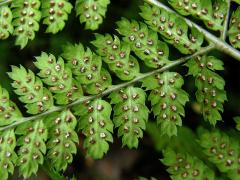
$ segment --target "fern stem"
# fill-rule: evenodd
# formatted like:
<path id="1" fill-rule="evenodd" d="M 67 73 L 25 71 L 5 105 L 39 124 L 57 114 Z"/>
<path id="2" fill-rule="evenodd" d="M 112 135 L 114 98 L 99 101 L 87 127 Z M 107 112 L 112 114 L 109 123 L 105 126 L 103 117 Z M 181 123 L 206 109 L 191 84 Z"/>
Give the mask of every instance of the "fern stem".
<path id="1" fill-rule="evenodd" d="M 194 27 L 198 29 L 204 36 L 206 39 L 207 40 L 212 43 L 215 44 L 215 48 L 222 52 L 223 52 L 234 58 L 239 61 L 240 61 L 240 52 L 232 47 L 228 44 L 215 36 L 204 29 L 195 23 L 188 19 L 180 15 L 176 12 L 164 4 L 156 0 L 146 0 L 147 2 L 151 4 L 160 7 L 158 8 L 162 8 L 171 13 L 175 13 L 178 16 L 184 19 L 186 22 L 190 27 Z"/>
<path id="2" fill-rule="evenodd" d="M 231 0 L 228 0 L 227 3 L 227 10 L 228 8 L 227 12 L 224 22 L 223 27 L 223 31 L 221 33 L 221 38 L 224 42 L 227 36 L 228 27 L 230 16 L 230 10 L 231 4 Z"/>
<path id="3" fill-rule="evenodd" d="M 1 2 L 0 1 L 0 6 L 3 6 L 4 5 L 12 2 L 12 0 L 6 0 Z"/>
<path id="4" fill-rule="evenodd" d="M 0 132 L 17 126 L 26 122 L 38 120 L 54 112 L 62 111 L 63 109 L 70 108 L 73 106 L 80 104 L 84 102 L 98 98 L 109 94 L 112 92 L 120 90 L 120 89 L 131 85 L 147 77 L 163 72 L 181 64 L 182 64 L 188 60 L 189 60 L 200 55 L 205 54 L 215 48 L 215 46 L 214 45 L 210 45 L 201 49 L 196 53 L 182 58 L 178 59 L 167 65 L 161 68 L 142 74 L 141 74 L 134 79 L 130 81 L 117 85 L 112 86 L 108 89 L 96 95 L 91 96 L 87 96 L 80 98 L 77 100 L 65 106 L 55 106 L 53 107 L 49 110 L 43 113 L 34 116 L 28 117 L 24 117 L 20 119 L 16 122 L 6 126 L 0 128 Z"/>

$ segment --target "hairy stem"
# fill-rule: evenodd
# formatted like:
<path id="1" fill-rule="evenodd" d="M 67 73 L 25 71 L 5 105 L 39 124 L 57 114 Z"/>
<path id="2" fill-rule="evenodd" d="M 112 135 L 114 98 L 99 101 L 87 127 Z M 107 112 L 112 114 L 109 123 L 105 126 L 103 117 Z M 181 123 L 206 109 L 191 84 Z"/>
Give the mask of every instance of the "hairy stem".
<path id="1" fill-rule="evenodd" d="M 210 33 L 195 23 L 185 17 L 184 17 L 180 15 L 176 12 L 167 6 L 160 2 L 156 0 L 145 0 L 148 2 L 153 5 L 157 6 L 164 9 L 169 12 L 174 13 L 178 16 L 184 19 L 186 22 L 190 27 L 194 27 L 198 29 L 204 36 L 206 39 L 207 40 L 212 43 L 215 44 L 215 48 L 225 53 L 239 61 L 240 61 L 240 52 L 232 47 L 228 44 Z"/>
<path id="2" fill-rule="evenodd" d="M 10 125 L 0 128 L 0 131 L 3 131 L 14 127 L 24 123 L 27 122 L 37 120 L 42 118 L 54 112 L 61 111 L 66 108 L 69 108 L 75 105 L 77 105 L 87 101 L 91 100 L 110 94 L 110 93 L 133 84 L 149 76 L 151 76 L 155 74 L 160 73 L 178 65 L 182 64 L 188 60 L 193 58 L 197 56 L 205 54 L 215 48 L 215 46 L 214 45 L 210 45 L 208 46 L 203 48 L 196 53 L 192 55 L 187 56 L 174 61 L 171 63 L 161 68 L 142 74 L 141 74 L 134 79 L 128 82 L 123 83 L 118 85 L 114 85 L 110 87 L 106 90 L 99 94 L 91 96 L 87 96 L 80 98 L 77 100 L 65 106 L 55 106 L 53 107 L 49 110 L 45 112 L 34 116 L 28 117 L 24 117 L 20 119 L 16 122 Z"/>
<path id="3" fill-rule="evenodd" d="M 12 2 L 12 0 L 7 0 L 0 2 L 0 6 L 2 6 Z"/>
<path id="4" fill-rule="evenodd" d="M 230 16 L 230 12 L 231 0 L 227 0 L 227 12 L 224 22 L 223 27 L 224 25 L 223 30 L 221 33 L 221 38 L 224 42 L 225 40 L 227 35 L 229 20 Z"/>

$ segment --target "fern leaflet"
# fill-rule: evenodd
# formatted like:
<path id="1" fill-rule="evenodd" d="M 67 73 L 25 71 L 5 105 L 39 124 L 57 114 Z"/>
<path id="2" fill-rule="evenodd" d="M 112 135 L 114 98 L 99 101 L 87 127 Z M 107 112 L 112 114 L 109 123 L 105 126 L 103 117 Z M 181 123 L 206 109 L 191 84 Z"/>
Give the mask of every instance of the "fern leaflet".
<path id="1" fill-rule="evenodd" d="M 104 18 L 106 13 L 107 7 L 110 2 L 110 0 L 76 0 L 76 8 L 77 16 L 80 16 L 79 19 L 81 23 L 85 23 L 85 28 L 87 29 L 94 30 L 98 29 L 99 25 L 103 22 L 103 18 Z"/>
<path id="2" fill-rule="evenodd" d="M 138 138 L 142 138 L 143 136 L 143 131 L 146 127 L 146 123 L 148 119 L 148 109 L 145 105 L 145 97 L 146 95 L 144 91 L 140 88 L 132 87 L 131 86 L 116 92 L 110 94 L 111 102 L 113 104 L 115 104 L 114 109 L 114 123 L 116 128 L 117 126 L 118 130 L 118 135 L 123 137 L 122 138 L 123 145 L 127 145 L 130 148 L 137 148 L 138 146 Z"/>
<path id="3" fill-rule="evenodd" d="M 6 39 L 10 36 L 9 35 L 13 33 L 13 27 L 11 23 L 12 23 L 12 13 L 9 7 L 7 6 L 1 6 L 0 9 L 0 40 Z"/>
<path id="4" fill-rule="evenodd" d="M 182 126 L 182 121 L 181 116 L 185 115 L 184 107 L 186 103 L 189 99 L 187 93 L 183 90 L 181 88 L 184 82 L 182 77 L 178 73 L 172 72 L 164 72 L 164 73 L 153 76 L 148 77 L 143 80 L 143 87 L 146 87 L 147 90 L 152 90 L 148 98 L 151 102 L 153 114 L 157 117 L 157 122 L 160 126 L 161 132 L 169 136 L 177 135 L 177 126 Z"/>
<path id="5" fill-rule="evenodd" d="M 12 72 L 9 73 L 10 78 L 14 80 L 12 84 L 13 88 L 16 88 L 15 93 L 20 96 L 19 99 L 21 102 L 26 103 L 27 112 L 31 114 L 37 114 L 43 112 L 47 110 L 53 106 L 53 100 L 52 95 L 49 91 L 49 90 L 44 87 L 43 86 L 42 81 L 37 77 L 34 74 L 31 70 L 27 70 L 22 66 L 19 68 L 15 66 L 12 66 Z"/>
<path id="6" fill-rule="evenodd" d="M 72 7 L 71 3 L 68 2 L 68 0 L 43 0 L 42 3 L 42 18 L 44 18 L 43 23 L 44 24 L 45 24 L 48 26 L 46 30 L 47 33 L 51 33 L 55 34 L 63 29 L 65 25 L 65 22 L 68 18 L 68 13 L 69 15 L 71 11 L 73 7 Z"/>
<path id="7" fill-rule="evenodd" d="M 15 44 L 20 46 L 22 50 L 25 46 L 26 46 L 29 40 L 33 40 L 35 37 L 35 31 L 39 31 L 39 22 L 41 18 L 41 13 L 39 9 L 41 2 L 38 0 L 14 0 L 12 3 L 12 8 L 14 8 L 12 12 L 13 13 L 13 17 L 14 19 L 12 23 L 15 28 L 14 31 L 14 35 L 18 37 L 17 38 Z"/>
<path id="8" fill-rule="evenodd" d="M 202 180 L 200 179 L 214 180 L 215 178 L 214 172 L 198 158 L 185 153 L 186 154 L 178 153 L 175 152 L 171 149 L 166 149 L 163 153 L 164 158 L 160 161 L 162 161 L 164 165 L 165 165 L 170 167 L 166 170 L 171 174 L 171 178 L 172 180 L 189 179 L 197 179 Z"/>
<path id="9" fill-rule="evenodd" d="M 117 36 L 112 37 L 112 36 L 108 34 L 104 35 L 96 34 L 96 39 L 92 43 L 97 49 L 97 53 L 101 56 L 103 57 L 103 61 L 108 64 L 110 70 L 114 72 L 121 80 L 131 80 L 138 75 L 140 70 L 138 62 L 134 57 L 130 55 L 130 46 L 126 43 L 121 43 L 121 42 Z"/>
<path id="10" fill-rule="evenodd" d="M 223 111 L 223 105 L 222 105 L 225 100 L 227 100 L 226 93 L 224 90 L 224 87 L 225 83 L 223 78 L 214 72 L 216 70 L 223 70 L 223 63 L 219 60 L 216 58 L 212 56 L 206 56 L 200 57 L 200 56 L 187 62 L 186 66 L 187 65 L 189 69 L 189 74 L 195 77 L 195 84 L 197 88 L 196 96 L 197 100 L 200 104 L 202 113 L 205 120 L 210 122 L 210 124 L 215 125 L 217 121 L 222 119 L 220 114 L 219 111 Z"/>
<path id="11" fill-rule="evenodd" d="M 71 110 L 65 110 L 60 113 L 56 113 L 51 115 L 50 117 L 46 118 L 46 126 L 48 127 L 49 131 L 49 139 L 47 145 L 47 147 L 49 150 L 47 155 L 50 160 L 51 166 L 52 167 L 56 169 L 58 171 L 64 170 L 66 169 L 68 164 L 72 162 L 73 158 L 72 154 L 76 154 L 77 150 L 75 143 L 78 143 L 78 136 L 76 132 L 74 130 L 77 124 L 77 121 L 75 117 L 70 111 Z"/>
<path id="12" fill-rule="evenodd" d="M 37 57 L 36 58 L 37 61 L 33 64 L 41 71 L 37 74 L 42 78 L 43 78 L 43 82 L 50 86 L 49 90 L 50 89 L 53 93 L 63 93 L 70 89 L 72 85 L 72 75 L 71 70 L 67 67 L 65 67 L 64 60 L 61 58 L 60 57 L 57 61 L 55 57 L 55 56 L 51 54 L 49 55 L 45 53 L 42 53 L 41 56 Z"/>
<path id="13" fill-rule="evenodd" d="M 74 107 L 74 113 L 79 116 L 80 116 L 80 120 L 79 127 L 83 132 L 86 137 L 84 141 L 84 146 L 87 150 L 87 154 L 93 158 L 98 159 L 102 158 L 104 154 L 108 151 L 109 147 L 108 141 L 109 142 L 113 142 L 112 131 L 113 133 L 113 124 L 111 119 L 110 118 L 111 113 L 112 109 L 110 104 L 106 101 L 99 99 L 97 99 L 93 101 L 88 101 L 83 104 Z"/>
<path id="14" fill-rule="evenodd" d="M 32 174 L 36 174 L 38 169 L 39 164 L 43 164 L 44 158 L 43 156 L 46 152 L 46 147 L 45 142 L 47 139 L 47 130 L 41 118 L 33 123 L 27 123 L 17 127 L 16 132 L 16 134 L 21 135 L 21 136 L 17 141 L 18 146 L 21 146 L 18 154 L 19 158 L 17 163 L 19 167 L 20 172 L 23 176 L 25 178 L 29 178 Z"/>
<path id="15" fill-rule="evenodd" d="M 67 64 L 70 68 L 72 71 L 73 75 L 75 75 L 77 80 L 82 84 L 90 84 L 97 81 L 99 78 L 101 70 L 102 64 L 101 57 L 98 56 L 94 53 L 88 48 L 85 51 L 82 44 L 77 44 L 73 45 L 69 44 L 65 46 L 64 45 L 62 56 L 67 60 Z"/>
<path id="16" fill-rule="evenodd" d="M 15 152 L 16 143 L 16 139 L 14 129 L 12 129 L 1 132 L 0 135 L 0 176 L 3 180 L 7 180 L 9 175 L 7 174 L 12 173 L 13 175 L 15 163 L 16 165 L 17 156 Z M 21 117 L 21 114 L 18 108 L 13 102 L 9 100 L 9 95 L 7 91 L 0 86 L 0 124 L 1 126 L 10 124 L 17 120 Z"/>
<path id="17" fill-rule="evenodd" d="M 235 12 L 234 11 L 231 18 L 228 32 L 229 40 L 232 46 L 236 48 L 239 48 L 240 50 L 240 8 L 239 6 Z"/>
<path id="18" fill-rule="evenodd" d="M 240 147 L 239 142 L 234 136 L 230 137 L 226 134 L 217 130 L 212 131 L 210 132 L 205 130 L 201 130 L 200 132 L 199 130 L 200 136 L 200 142 L 199 140 L 200 145 L 204 148 L 204 153 L 209 157 L 209 161 L 216 165 L 221 172 L 227 173 L 228 177 L 233 180 L 235 180 L 239 179 L 240 163 Z"/>

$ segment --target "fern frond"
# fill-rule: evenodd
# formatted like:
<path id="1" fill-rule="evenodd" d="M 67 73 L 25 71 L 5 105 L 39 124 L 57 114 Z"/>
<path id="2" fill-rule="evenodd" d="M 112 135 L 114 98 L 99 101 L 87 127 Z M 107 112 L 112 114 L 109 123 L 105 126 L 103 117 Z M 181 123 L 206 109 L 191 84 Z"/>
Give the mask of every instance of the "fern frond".
<path id="1" fill-rule="evenodd" d="M 215 176 L 213 170 L 211 169 L 199 159 L 186 153 L 177 153 L 175 152 L 171 149 L 166 149 L 163 153 L 164 158 L 160 161 L 165 165 L 170 167 L 166 170 L 171 174 L 171 179 L 174 180 L 187 179 L 191 180 L 196 179 L 202 180 L 205 179 L 210 180 L 214 180 Z"/>
<path id="2" fill-rule="evenodd" d="M 38 61 L 34 62 L 35 66 L 41 71 L 38 74 L 43 80 L 44 83 L 50 86 L 50 91 L 52 91 L 54 93 L 62 93 L 66 92 L 71 89 L 72 85 L 72 74 L 71 70 L 67 67 L 65 67 L 64 60 L 60 57 L 59 56 L 58 61 L 53 54 L 48 55 L 47 53 L 42 52 L 41 56 L 35 58 Z"/>
<path id="3" fill-rule="evenodd" d="M 121 43 L 121 42 L 117 36 L 112 37 L 111 35 L 107 34 L 105 36 L 100 34 L 96 34 L 96 40 L 92 41 L 92 43 L 97 49 L 97 53 L 101 56 L 103 57 L 103 61 L 108 64 L 110 70 L 114 72 L 121 80 L 131 80 L 139 74 L 139 66 L 138 62 L 134 57 L 130 55 L 130 48 L 129 44 L 125 43 Z"/>
<path id="4" fill-rule="evenodd" d="M 130 21 L 122 17 L 122 21 L 117 22 L 118 28 L 119 29 L 117 29 L 120 34 L 124 36 L 123 41 L 124 41 L 130 44 L 131 50 L 134 51 L 137 56 L 142 60 L 143 60 L 146 65 L 150 67 L 157 68 L 169 63 L 168 59 L 169 51 L 167 44 L 163 42 L 158 40 L 158 36 L 157 33 L 148 28 L 146 24 L 140 22 L 140 23 L 134 20 Z"/>
<path id="5" fill-rule="evenodd" d="M 177 126 L 182 126 L 182 121 L 181 116 L 185 115 L 184 107 L 186 103 L 189 99 L 187 93 L 183 90 L 181 88 L 184 82 L 180 74 L 173 72 L 164 72 L 164 73 L 153 76 L 148 77 L 143 80 L 142 86 L 148 90 L 152 90 L 148 98 L 151 102 L 153 114 L 157 117 L 157 122 L 160 126 L 161 131 L 163 135 L 165 134 L 169 136 L 177 135 Z"/>
<path id="6" fill-rule="evenodd" d="M 85 86 L 84 87 L 85 92 L 89 94 L 98 94 L 100 93 L 111 86 L 112 84 L 112 79 L 110 74 L 106 69 L 102 68 L 101 70 L 99 79 L 95 82 L 87 85 Z"/>
<path id="7" fill-rule="evenodd" d="M 175 14 L 169 12 L 161 8 L 159 8 L 155 6 L 151 6 L 145 3 L 144 6 L 141 6 L 141 10 L 142 12 L 140 14 L 144 19 L 146 23 L 151 28 L 155 31 L 159 32 L 162 36 L 164 40 L 165 41 L 171 44 L 181 52 L 181 53 L 186 54 L 192 54 L 200 49 L 204 39 L 202 33 L 200 33 L 195 27 L 189 28 L 186 22 Z M 191 32 L 189 34 L 188 32 L 190 28 Z"/>
<path id="8" fill-rule="evenodd" d="M 1 179 L 6 180 L 8 179 L 9 173 L 13 174 L 14 170 L 14 168 L 17 158 L 17 156 L 15 152 L 16 143 L 16 139 L 14 129 L 11 129 L 1 132 L 0 133 L 0 175 Z M 9 95 L 7 91 L 0 86 L 0 126 L 11 124 L 17 120 L 22 116 L 18 108 L 13 102 L 9 100 Z"/>
<path id="9" fill-rule="evenodd" d="M 224 173 L 227 173 L 228 177 L 233 180 L 238 180 L 239 178 L 240 164 L 240 148 L 239 141 L 233 136 L 231 136 L 231 137 L 224 133 L 217 130 L 214 130 L 210 132 L 205 130 L 203 130 L 200 135 L 200 142 L 199 140 L 200 145 L 204 148 L 204 152 L 206 156 L 208 156 L 209 161 L 210 161 L 217 166 L 220 171 Z"/>
<path id="10" fill-rule="evenodd" d="M 79 127 L 83 132 L 86 137 L 84 141 L 84 147 L 86 148 L 87 152 L 88 155 L 95 159 L 99 159 L 103 157 L 104 154 L 108 151 L 109 147 L 108 141 L 109 142 L 113 142 L 112 131 L 113 133 L 113 124 L 111 119 L 110 118 L 111 113 L 112 109 L 110 104 L 106 101 L 99 99 L 94 99 L 96 100 L 86 102 L 86 103 L 74 107 L 75 112 L 73 113 L 81 117 L 80 118 Z"/>
<path id="11" fill-rule="evenodd" d="M 227 5 L 227 1 L 225 0 L 191 0 L 187 1 L 181 0 L 180 1 L 176 0 L 168 0 L 168 3 L 178 12 L 182 15 L 186 16 L 191 15 L 199 19 L 203 20 L 204 23 L 209 29 L 217 31 L 221 31 L 223 30 L 223 26 L 224 18 L 225 17 L 228 10 Z"/>
<path id="12" fill-rule="evenodd" d="M 18 95 L 20 95 L 19 100 L 24 103 L 26 103 L 27 112 L 31 114 L 37 114 L 43 112 L 47 110 L 53 106 L 53 99 L 51 94 L 48 89 L 44 88 L 42 82 L 39 78 L 35 76 L 33 72 L 30 70 L 27 71 L 23 66 L 18 67 L 14 66 L 12 66 L 12 72 L 9 73 L 9 77 L 14 81 L 12 84 L 13 88 L 15 88 L 14 92 Z"/>
<path id="13" fill-rule="evenodd" d="M 47 33 L 51 33 L 55 34 L 63 29 L 65 25 L 65 22 L 68 18 L 68 14 L 70 14 L 73 7 L 68 1 L 69 0 L 43 0 L 42 3 L 42 18 L 44 18 L 43 23 L 44 24 L 45 24 L 48 26 L 46 30 Z"/>
<path id="14" fill-rule="evenodd" d="M 48 151 L 49 149 L 47 156 L 50 160 L 51 167 L 55 168 L 58 171 L 64 170 L 66 169 L 68 164 L 72 162 L 73 158 L 72 154 L 76 154 L 77 150 L 75 143 L 78 143 L 78 136 L 76 132 L 74 130 L 77 124 L 77 121 L 75 117 L 70 111 L 71 110 L 65 110 L 61 112 L 53 114 L 50 117 L 46 118 L 46 126 L 48 127 L 49 131 L 49 139 L 47 145 Z"/>
<path id="15" fill-rule="evenodd" d="M 85 28 L 87 29 L 94 30 L 98 29 L 100 24 L 102 24 L 104 18 L 106 13 L 108 4 L 110 4 L 110 0 L 76 0 L 76 6 L 75 4 L 77 16 L 79 16 L 79 19 L 81 23 L 85 23 Z"/>
<path id="16" fill-rule="evenodd" d="M 13 27 L 11 23 L 12 23 L 12 17 L 13 19 L 12 13 L 9 7 L 7 6 L 1 6 L 0 9 L 0 38 L 1 40 L 6 39 L 10 36 L 9 35 L 13 33 Z"/>
<path id="17" fill-rule="evenodd" d="M 204 56 L 200 57 L 200 56 L 187 62 L 186 66 L 190 69 L 189 70 L 188 74 L 189 74 L 195 77 L 195 84 L 197 88 L 196 96 L 198 103 L 200 103 L 203 116 L 206 121 L 209 121 L 210 124 L 215 125 L 218 120 L 222 120 L 221 116 L 219 112 L 223 111 L 223 104 L 226 99 L 227 101 L 226 93 L 224 89 L 225 82 L 223 78 L 213 71 L 218 70 L 223 70 L 223 65 L 222 61 L 221 61 L 216 58 L 212 56 Z"/>
<path id="18" fill-rule="evenodd" d="M 240 7 L 238 7 L 236 11 L 232 13 L 231 19 L 230 21 L 228 33 L 229 39 L 230 42 L 233 47 L 238 48 L 240 49 Z"/>
<path id="19" fill-rule="evenodd" d="M 64 46 L 62 54 L 63 58 L 67 60 L 67 64 L 70 68 L 72 71 L 73 75 L 75 75 L 77 80 L 82 84 L 90 84 L 97 81 L 99 79 L 102 65 L 102 62 L 101 57 L 98 56 L 94 53 L 88 48 L 85 50 L 82 44 L 77 44 L 73 45 L 69 44 L 65 46 Z"/>
<path id="20" fill-rule="evenodd" d="M 38 169 L 39 164 L 43 164 L 44 159 L 44 155 L 46 152 L 46 147 L 45 142 L 47 139 L 47 130 L 44 124 L 43 123 L 42 119 L 40 119 L 32 123 L 26 123 L 20 126 L 18 126 L 15 133 L 22 136 L 17 140 L 17 145 L 21 147 L 20 148 L 18 154 L 19 158 L 17 163 L 19 167 L 20 174 L 22 174 L 24 178 L 29 178 L 32 174 L 36 174 Z"/>
<path id="21" fill-rule="evenodd" d="M 240 131 L 240 117 L 235 117 L 234 120 L 236 123 L 236 129 Z"/>
<path id="22" fill-rule="evenodd" d="M 145 104 L 145 98 L 146 94 L 145 93 L 141 88 L 133 87 L 130 86 L 117 92 L 110 93 L 111 103 L 115 104 L 114 109 L 114 116 L 113 120 L 116 128 L 118 128 L 118 136 L 122 136 L 122 141 L 124 147 L 126 145 L 130 148 L 137 148 L 138 146 L 138 139 L 143 137 L 143 131 L 146 127 L 146 123 L 148 119 L 148 109 Z"/>
<path id="23" fill-rule="evenodd" d="M 14 30 L 14 35 L 18 37 L 17 38 L 15 44 L 20 46 L 22 50 L 25 46 L 26 46 L 29 40 L 33 40 L 35 37 L 35 32 L 39 30 L 39 22 L 41 18 L 41 13 L 39 10 L 40 4 L 41 4 L 39 0 L 13 0 L 12 5 L 13 11 L 12 11 L 14 19 L 12 23 L 15 29 Z"/>

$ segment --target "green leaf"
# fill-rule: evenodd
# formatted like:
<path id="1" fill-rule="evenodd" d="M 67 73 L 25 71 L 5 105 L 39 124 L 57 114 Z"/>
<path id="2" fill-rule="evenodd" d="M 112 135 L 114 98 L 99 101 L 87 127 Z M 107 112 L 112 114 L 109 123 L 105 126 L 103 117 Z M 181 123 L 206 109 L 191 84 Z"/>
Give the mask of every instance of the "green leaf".
<path id="1" fill-rule="evenodd" d="M 16 145 L 16 139 L 14 129 L 7 129 L 9 130 L 1 131 L 0 134 L 0 175 L 1 179 L 6 180 L 8 179 L 9 173 L 13 174 L 15 165 L 17 158 L 17 156 L 14 150 Z M 22 116 L 21 113 L 16 105 L 9 99 L 9 95 L 7 91 L 0 86 L 0 127 L 2 126 L 9 125 L 13 123 L 18 121 Z"/>
<path id="2" fill-rule="evenodd" d="M 227 173 L 228 177 L 233 180 L 235 180 L 239 179 L 239 173 L 240 165 L 238 159 L 239 161 L 240 153 L 240 147 L 238 139 L 237 139 L 233 136 L 229 136 L 223 132 L 219 132 L 221 131 L 215 129 L 215 130 L 210 131 L 206 131 L 206 129 L 203 133 L 199 134 L 200 138 L 199 142 L 202 147 L 204 150 L 203 151 L 208 158 L 210 162 L 211 162 L 217 166 L 220 172 Z"/>
<path id="3" fill-rule="evenodd" d="M 232 15 L 230 21 L 228 33 L 229 39 L 230 42 L 233 47 L 238 48 L 240 49 L 240 7 L 238 7 L 236 11 L 232 13 Z M 240 2 L 239 3 L 240 5 Z"/>
<path id="4" fill-rule="evenodd" d="M 72 87 L 72 74 L 71 70 L 67 67 L 65 67 L 64 61 L 60 56 L 57 61 L 55 57 L 55 56 L 51 54 L 49 55 L 46 53 L 42 52 L 41 56 L 36 57 L 37 62 L 34 62 L 35 66 L 41 71 L 38 74 L 43 80 L 44 83 L 50 86 L 50 91 L 52 91 L 54 93 L 63 93 L 69 91 Z"/>
<path id="5" fill-rule="evenodd" d="M 147 25 L 141 22 L 139 23 L 133 19 L 130 23 L 130 21 L 124 18 L 123 17 L 121 21 L 117 22 L 118 28 L 119 29 L 117 29 L 120 34 L 124 36 L 123 41 L 129 44 L 130 44 L 131 50 L 134 51 L 137 56 L 142 60 L 143 60 L 146 65 L 153 68 L 158 68 L 169 63 L 168 59 L 169 51 L 167 44 L 163 42 L 158 40 L 158 36 L 157 33 L 148 28 Z"/>
<path id="6" fill-rule="evenodd" d="M 240 117 L 235 117 L 234 120 L 236 123 L 236 129 L 240 131 Z"/>
<path id="7" fill-rule="evenodd" d="M 145 78 L 142 85 L 144 87 L 148 90 L 152 90 L 148 98 L 151 102 L 153 114 L 157 117 L 157 122 L 160 126 L 161 131 L 162 135 L 166 134 L 169 136 L 177 135 L 177 126 L 182 126 L 182 121 L 181 116 L 185 116 L 184 106 L 188 100 L 188 94 L 183 90 L 181 88 L 184 82 L 180 74 L 173 72 L 164 72 L 161 74 L 159 74 Z"/>
<path id="8" fill-rule="evenodd" d="M 186 54 L 192 54 L 200 49 L 203 42 L 203 35 L 198 30 L 193 27 L 189 28 L 184 19 L 180 18 L 176 14 L 167 12 L 167 11 L 161 8 L 159 8 L 155 6 L 151 6 L 145 3 L 144 6 L 140 7 L 142 12 L 140 14 L 144 19 L 146 23 L 147 24 L 155 31 L 159 32 L 161 34 L 165 41 L 171 44 L 181 52 L 181 53 Z"/>
<path id="9" fill-rule="evenodd" d="M 106 13 L 108 4 L 110 4 L 110 0 L 76 0 L 76 6 L 75 4 L 77 16 L 79 16 L 79 19 L 81 23 L 85 23 L 85 28 L 87 29 L 94 30 L 98 29 L 100 24 L 102 24 L 104 18 Z"/>
<path id="10" fill-rule="evenodd" d="M 215 176 L 213 170 L 211 169 L 206 165 L 199 159 L 186 153 L 183 154 L 174 152 L 173 150 L 168 148 L 163 153 L 164 158 L 161 160 L 164 165 L 169 166 L 167 170 L 171 175 L 171 179 L 174 180 L 178 180 L 185 179 L 189 180 L 196 179 L 202 180 L 203 179 L 214 180 Z"/>
<path id="11" fill-rule="evenodd" d="M 6 90 L 0 86 L 0 126 L 3 126 L 11 124 L 15 122 L 22 116 L 21 113 L 16 105 L 9 99 L 9 95 L 7 91 L 8 90 Z"/>
<path id="12" fill-rule="evenodd" d="M 12 72 L 9 73 L 9 77 L 13 80 L 12 87 L 15 88 L 14 92 L 21 97 L 19 97 L 20 102 L 26 103 L 27 112 L 31 114 L 37 114 L 45 111 L 49 109 L 53 106 L 53 100 L 52 95 L 47 89 L 43 87 L 42 81 L 37 77 L 34 74 L 31 70 L 27 70 L 22 66 L 18 67 L 14 66 L 12 66 Z"/>
<path id="13" fill-rule="evenodd" d="M 99 159 L 102 158 L 109 148 L 109 146 L 108 142 L 113 142 L 112 131 L 113 133 L 113 124 L 111 119 L 110 118 L 111 113 L 112 109 L 110 104 L 107 102 L 103 100 L 99 99 L 95 99 L 94 101 L 89 101 L 83 104 L 74 107 L 75 114 L 80 116 L 79 128 L 83 131 L 83 134 L 87 137 L 84 141 L 84 148 L 86 148 L 87 152 L 88 155 L 95 159 Z"/>
<path id="14" fill-rule="evenodd" d="M 51 116 L 46 118 L 46 126 L 48 127 L 49 131 L 49 137 L 47 145 L 48 151 L 47 157 L 50 159 L 51 167 L 52 167 L 58 171 L 65 170 L 66 170 L 68 164 L 72 162 L 73 158 L 72 154 L 76 154 L 77 150 L 75 143 L 78 143 L 78 136 L 76 132 L 74 130 L 76 126 L 77 122 L 75 116 L 69 111 L 71 110 L 64 110 L 60 113 L 56 113 L 51 115 Z"/>
<path id="15" fill-rule="evenodd" d="M 197 57 L 197 58 L 189 60 L 186 64 L 186 65 L 189 69 L 189 70 L 188 74 L 194 76 L 195 78 L 195 84 L 197 88 L 196 96 L 197 100 L 197 101 L 201 106 L 201 111 L 203 115 L 204 119 L 204 120 L 209 121 L 210 124 L 214 125 L 218 122 L 217 121 L 222 119 L 221 115 L 220 114 L 223 110 L 223 104 L 226 99 L 227 101 L 226 93 L 224 89 L 225 82 L 223 78 L 214 72 L 216 70 L 223 70 L 223 62 L 211 56 L 207 56 L 199 57 L 201 56 Z"/>
<path id="16" fill-rule="evenodd" d="M 46 30 L 47 33 L 51 33 L 55 34 L 63 29 L 65 25 L 65 22 L 68 18 L 68 14 L 70 14 L 73 7 L 68 1 L 69 0 L 50 0 L 52 1 L 47 0 L 43 0 L 42 3 L 42 18 L 44 18 L 43 23 L 44 24 L 45 24 L 48 26 Z"/>
<path id="17" fill-rule="evenodd" d="M 10 34 L 14 33 L 13 32 L 13 27 L 11 23 L 12 23 L 12 13 L 9 7 L 7 6 L 1 6 L 0 9 L 0 39 L 3 40 L 8 38 Z"/>
<path id="18" fill-rule="evenodd" d="M 102 61 L 100 56 L 98 56 L 94 53 L 88 48 L 85 50 L 82 44 L 77 44 L 73 45 L 69 44 L 65 46 L 64 47 L 62 56 L 67 60 L 67 64 L 70 68 L 78 81 L 82 84 L 90 84 L 97 81 L 99 78 L 101 70 L 102 65 Z"/>
<path id="19" fill-rule="evenodd" d="M 13 129 L 11 129 L 1 132 L 0 133 L 0 171 L 0 175 L 2 180 L 7 180 L 9 176 L 9 173 L 13 174 L 15 165 L 17 158 L 17 156 L 14 150 L 16 145 L 16 141 L 15 134 Z"/>
<path id="20" fill-rule="evenodd" d="M 112 37 L 109 33 L 105 35 L 95 34 L 96 40 L 92 41 L 92 43 L 97 49 L 97 53 L 101 56 L 103 57 L 103 61 L 108 64 L 110 70 L 114 72 L 121 80 L 131 80 L 136 77 L 139 73 L 139 71 L 140 71 L 138 62 L 134 57 L 130 55 L 130 48 L 129 44 L 125 43 L 121 43 L 121 42 L 117 36 Z"/>
<path id="21" fill-rule="evenodd" d="M 17 163 L 19 167 L 19 171 L 20 173 L 25 179 L 29 177 L 33 174 L 36 174 L 38 170 L 39 164 L 43 164 L 44 158 L 44 156 L 43 156 L 46 152 L 46 147 L 45 142 L 47 139 L 47 130 L 41 119 L 38 120 L 33 122 L 23 124 L 17 127 L 16 131 L 16 135 L 17 134 L 22 136 L 17 140 L 17 145 L 21 147 L 20 148 L 18 154 L 19 158 Z"/>
<path id="22" fill-rule="evenodd" d="M 25 46 L 26 46 L 29 40 L 33 40 L 35 37 L 35 32 L 39 30 L 39 22 L 41 18 L 41 13 L 39 10 L 40 4 L 41 4 L 39 0 L 13 0 L 11 7 L 14 9 L 12 10 L 13 16 L 14 21 L 13 19 L 12 25 L 15 27 L 13 35 L 17 36 L 17 38 L 15 44 L 20 46 L 22 50 Z"/>
<path id="23" fill-rule="evenodd" d="M 190 0 L 186 1 L 182 0 L 168 0 L 168 2 L 176 11 L 182 15 L 186 16 L 191 15 L 196 18 L 203 20 L 204 24 L 210 29 L 216 31 L 222 31 L 223 29 L 223 25 L 224 19 L 228 10 L 227 1 L 225 0 Z"/>
<path id="24" fill-rule="evenodd" d="M 143 131 L 146 127 L 146 123 L 148 119 L 148 109 L 145 105 L 145 99 L 146 95 L 144 91 L 142 89 L 134 87 L 127 87 L 127 88 L 120 90 L 121 91 L 111 93 L 109 97 L 111 98 L 111 104 L 115 104 L 114 109 L 114 117 L 113 119 L 115 127 L 118 128 L 118 136 L 122 136 L 122 140 L 123 146 L 127 145 L 130 148 L 137 148 L 139 143 L 138 139 L 143 137 Z"/>

